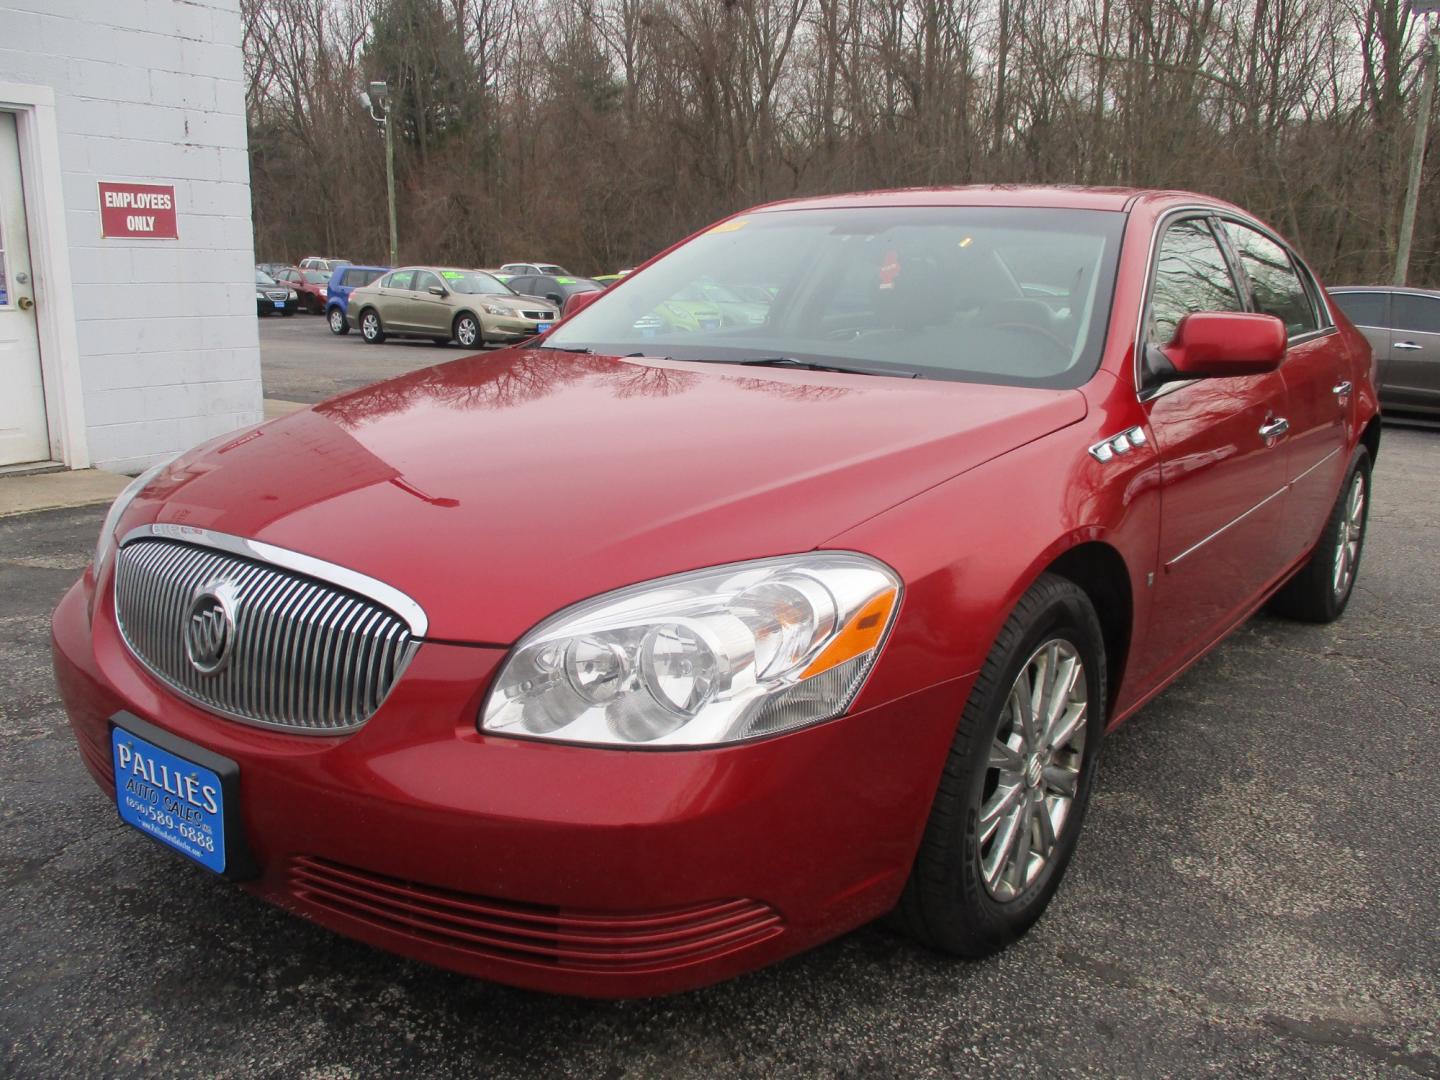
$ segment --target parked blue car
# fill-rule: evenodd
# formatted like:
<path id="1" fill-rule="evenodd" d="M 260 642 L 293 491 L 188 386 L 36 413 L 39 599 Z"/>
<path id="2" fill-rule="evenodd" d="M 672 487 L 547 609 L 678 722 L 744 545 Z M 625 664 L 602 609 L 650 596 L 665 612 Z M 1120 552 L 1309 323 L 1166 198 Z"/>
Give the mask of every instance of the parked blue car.
<path id="1" fill-rule="evenodd" d="M 346 316 L 349 296 L 354 289 L 370 284 L 390 269 L 389 267 L 347 264 L 339 267 L 333 273 L 329 283 L 326 311 L 327 321 L 331 331 L 337 335 L 344 335 L 350 331 Z"/>

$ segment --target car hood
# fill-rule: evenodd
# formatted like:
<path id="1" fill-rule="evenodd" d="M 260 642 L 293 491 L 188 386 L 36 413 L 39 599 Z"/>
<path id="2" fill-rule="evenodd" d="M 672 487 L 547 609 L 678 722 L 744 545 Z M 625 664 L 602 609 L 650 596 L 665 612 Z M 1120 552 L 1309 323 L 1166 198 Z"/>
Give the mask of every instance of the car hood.
<path id="1" fill-rule="evenodd" d="M 637 581 L 709 565 L 812 549 L 847 528 L 941 481 L 1082 418 L 1087 410 L 1082 393 L 867 376 L 513 349 L 459 360 L 363 389 L 198 448 L 181 458 L 137 499 L 121 531 L 149 521 L 199 527 L 264 541 L 359 571 L 405 591 L 426 610 L 433 639 L 508 645 L 545 616 L 577 600 Z"/>

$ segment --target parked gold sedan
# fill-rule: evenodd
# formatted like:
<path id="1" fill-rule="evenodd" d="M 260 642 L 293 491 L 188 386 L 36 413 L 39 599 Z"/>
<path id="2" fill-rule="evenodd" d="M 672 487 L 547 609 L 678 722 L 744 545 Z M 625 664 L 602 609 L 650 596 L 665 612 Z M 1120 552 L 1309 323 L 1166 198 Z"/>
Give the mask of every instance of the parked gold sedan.
<path id="1" fill-rule="evenodd" d="M 441 345 L 454 340 L 467 347 L 523 340 L 547 329 L 559 317 L 556 308 L 547 301 L 519 295 L 488 273 L 474 270 L 431 267 L 408 267 L 395 270 L 350 294 L 346 318 L 352 328 L 358 329 L 364 342 L 378 344 L 390 336 L 429 337 Z"/>

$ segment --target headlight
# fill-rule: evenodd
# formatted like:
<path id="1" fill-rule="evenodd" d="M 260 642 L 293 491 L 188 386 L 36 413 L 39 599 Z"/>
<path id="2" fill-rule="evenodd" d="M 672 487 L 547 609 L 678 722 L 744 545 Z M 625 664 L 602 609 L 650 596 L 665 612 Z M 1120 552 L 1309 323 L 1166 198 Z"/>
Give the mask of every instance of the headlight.
<path id="1" fill-rule="evenodd" d="M 515 313 L 511 308 L 504 306 L 483 301 L 478 304 L 483 311 L 489 314 L 499 316 L 513 316 Z"/>
<path id="2" fill-rule="evenodd" d="M 93 565 L 97 574 L 113 548 L 115 540 L 115 531 L 124 512 L 143 489 L 177 458 L 180 454 L 173 454 L 136 476 L 115 499 L 105 517 L 94 553 Z"/>
<path id="3" fill-rule="evenodd" d="M 860 554 L 824 552 L 755 561 L 674 576 L 613 592 L 575 605 L 546 620 L 522 638 L 503 665 L 482 710 L 481 729 L 487 732 L 609 746 L 709 746 L 771 735 L 833 718 L 848 708 L 873 663 L 898 608 L 901 586 L 896 573 L 878 561 Z"/>
<path id="4" fill-rule="evenodd" d="M 298 295 L 295 290 L 291 289 L 292 290 L 288 290 L 288 300 L 293 301 L 297 299 Z"/>

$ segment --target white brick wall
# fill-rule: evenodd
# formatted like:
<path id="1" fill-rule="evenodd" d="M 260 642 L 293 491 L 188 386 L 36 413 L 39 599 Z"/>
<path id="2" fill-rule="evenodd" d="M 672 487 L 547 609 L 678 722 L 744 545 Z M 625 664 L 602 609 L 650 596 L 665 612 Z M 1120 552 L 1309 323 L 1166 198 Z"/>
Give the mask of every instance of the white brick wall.
<path id="1" fill-rule="evenodd" d="M 89 451 L 96 467 L 134 473 L 158 457 L 262 419 L 258 340 L 252 287 L 253 251 L 238 0 L 0 0 L 0 81 L 46 84 L 55 92 L 64 196 Z M 176 187 L 179 241 L 101 239 L 96 184 L 103 180 L 172 184 Z"/>

